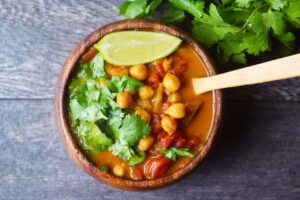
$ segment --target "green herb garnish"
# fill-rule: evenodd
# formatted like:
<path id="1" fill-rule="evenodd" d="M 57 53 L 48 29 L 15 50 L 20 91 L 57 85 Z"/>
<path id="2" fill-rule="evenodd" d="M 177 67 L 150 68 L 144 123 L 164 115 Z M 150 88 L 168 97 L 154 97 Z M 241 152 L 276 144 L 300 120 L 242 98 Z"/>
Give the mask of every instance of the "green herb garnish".
<path id="1" fill-rule="evenodd" d="M 150 133 L 151 129 L 150 125 L 143 121 L 139 116 L 131 114 L 128 110 L 122 109 L 119 108 L 115 100 L 118 92 L 122 92 L 126 90 L 136 91 L 144 84 L 126 75 L 121 78 L 114 76 L 111 80 L 107 80 L 107 86 L 100 86 L 100 79 L 105 79 L 107 75 L 104 61 L 100 54 L 97 54 L 92 61 L 81 65 L 77 77 L 69 84 L 69 107 L 73 133 L 78 136 L 81 147 L 88 153 L 97 153 L 103 151 L 112 151 L 113 154 L 127 161 L 131 159 L 131 164 L 138 163 L 142 161 L 143 156 L 138 152 L 138 156 L 134 150 L 133 150 L 140 139 Z"/>
<path id="2" fill-rule="evenodd" d="M 142 151 L 138 151 L 137 155 L 132 156 L 128 163 L 128 164 L 132 166 L 133 165 L 135 165 L 141 163 L 146 159 L 147 155 L 146 153 Z"/>
<path id="3" fill-rule="evenodd" d="M 164 149 L 166 150 L 159 148 L 158 151 L 163 154 L 165 155 L 165 157 L 169 158 L 174 161 L 176 161 L 178 155 L 179 156 L 184 156 L 191 157 L 191 158 L 195 156 L 189 152 L 189 148 L 178 148 L 172 147 L 168 149 Z"/>
<path id="4" fill-rule="evenodd" d="M 99 166 L 98 165 L 98 169 L 102 171 L 108 171 L 108 167 L 103 165 Z"/>
<path id="5" fill-rule="evenodd" d="M 126 75 L 123 75 L 121 79 L 117 76 L 113 76 L 110 82 L 109 81 L 109 86 L 112 90 L 116 92 L 131 91 L 135 91 L 137 90 L 144 85 L 143 83 L 137 80 Z"/>
<path id="6" fill-rule="evenodd" d="M 236 63 L 245 64 L 247 55 L 252 55 L 257 56 L 264 52 L 271 50 L 275 41 L 277 42 L 280 51 L 285 54 L 289 53 L 294 49 L 295 35 L 290 31 L 300 28 L 300 4 L 298 0 L 216 0 L 209 1 L 199 0 L 170 0 L 162 3 L 162 1 L 140 0 L 128 0 L 121 4 L 119 13 L 127 18 L 141 18 L 148 17 L 153 18 L 158 10 L 159 6 L 164 4 L 165 10 L 162 20 L 168 23 L 174 23 L 178 24 L 187 23 L 184 19 L 187 13 L 193 17 L 186 20 L 192 19 L 192 26 L 191 30 L 193 38 L 209 47 L 216 47 L 220 60 L 226 63 L 231 61 Z"/>

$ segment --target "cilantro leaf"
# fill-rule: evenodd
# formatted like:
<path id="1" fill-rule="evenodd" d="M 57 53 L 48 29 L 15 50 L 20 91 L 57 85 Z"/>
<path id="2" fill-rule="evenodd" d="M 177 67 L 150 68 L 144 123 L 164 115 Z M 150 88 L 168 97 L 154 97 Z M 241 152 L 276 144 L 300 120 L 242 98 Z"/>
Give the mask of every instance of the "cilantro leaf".
<path id="1" fill-rule="evenodd" d="M 78 73 L 78 77 L 86 81 L 86 80 L 90 80 L 88 79 L 92 78 L 92 72 L 90 66 L 90 64 L 88 63 L 83 63 L 85 64 L 81 64 L 80 69 Z"/>
<path id="2" fill-rule="evenodd" d="M 94 76 L 98 78 L 105 78 L 107 75 L 105 68 L 104 60 L 103 59 L 101 55 L 99 54 L 101 53 L 97 53 L 95 57 L 93 59 L 91 63 L 91 68 Z"/>
<path id="3" fill-rule="evenodd" d="M 300 28 L 300 5 L 299 0 L 289 0 L 289 3 L 288 8 L 287 6 L 285 10 L 284 8 L 284 12 L 287 16 L 287 19 L 291 24 L 294 28 Z"/>
<path id="4" fill-rule="evenodd" d="M 74 98 L 76 99 L 71 99 L 69 104 L 70 108 L 70 110 L 73 121 L 78 120 L 76 119 L 94 122 L 100 119 L 107 119 L 107 118 L 103 112 L 103 108 L 102 105 L 97 102 L 97 100 L 86 103 L 86 100 L 84 99 L 81 101 L 77 98 L 78 99 Z M 96 95 L 93 93 L 89 95 Z M 92 92 L 90 91 L 89 91 L 90 93 Z"/>
<path id="5" fill-rule="evenodd" d="M 168 149 L 163 150 L 165 149 L 161 149 L 159 148 L 158 150 L 159 152 L 165 155 L 165 157 L 169 158 L 174 161 L 176 161 L 178 155 L 179 156 L 183 156 L 192 157 L 190 158 L 194 157 L 194 155 L 190 153 L 189 152 L 189 148 L 178 148 L 172 147 Z"/>
<path id="6" fill-rule="evenodd" d="M 172 23 L 181 24 L 190 19 L 192 20 L 192 26 L 191 30 L 193 38 L 209 47 L 214 46 L 218 51 L 220 60 L 226 63 L 231 61 L 244 64 L 246 63 L 247 54 L 256 56 L 262 53 L 270 50 L 273 46 L 273 41 L 277 41 L 282 44 L 284 51 L 288 53 L 293 50 L 295 38 L 291 30 L 293 28 L 300 29 L 300 5 L 298 0 L 223 0 L 219 1 L 191 0 L 169 0 L 166 4 L 166 8 L 165 12 L 162 16 L 163 21 L 167 23 Z M 185 12 L 193 16 L 184 21 L 184 16 Z M 138 17 L 147 17 L 146 11 Z M 158 10 L 154 9 L 151 15 Z"/>
<path id="7" fill-rule="evenodd" d="M 263 14 L 264 19 L 265 21 L 266 27 L 272 29 L 274 34 L 277 36 L 284 34 L 286 31 L 286 24 L 284 20 L 284 16 L 282 12 L 269 10 L 267 12 Z"/>
<path id="8" fill-rule="evenodd" d="M 98 166 L 98 169 L 102 171 L 108 171 L 108 167 L 103 165 L 99 165 L 101 166 Z"/>
<path id="9" fill-rule="evenodd" d="M 111 139 L 108 138 L 105 134 L 101 132 L 97 125 L 91 122 L 84 121 L 80 121 L 79 125 L 76 130 L 76 132 L 80 139 L 80 144 L 83 149 L 90 153 L 99 153 L 97 152 L 108 150 L 112 143 Z"/>
<path id="10" fill-rule="evenodd" d="M 122 125 L 123 121 L 123 119 L 125 115 L 124 111 L 120 110 L 122 109 L 116 109 L 118 110 L 111 111 L 109 117 L 108 123 L 106 125 L 114 137 L 115 138 L 120 138 L 120 135 L 119 130 Z"/>
<path id="11" fill-rule="evenodd" d="M 294 46 L 295 42 L 295 35 L 293 33 L 289 32 L 282 34 L 278 37 L 277 38 L 284 47 L 285 54 L 286 54 L 290 53 L 293 49 L 295 45 Z"/>
<path id="12" fill-rule="evenodd" d="M 126 14 L 127 12 L 128 6 L 132 3 L 130 1 L 126 1 L 122 3 L 119 5 L 119 15 L 128 15 Z"/>
<path id="13" fill-rule="evenodd" d="M 116 102 L 114 100 L 117 95 L 117 94 L 110 91 L 107 86 L 103 86 L 105 87 L 102 87 L 100 91 L 101 91 L 99 102 L 104 108 L 108 108 L 110 106 L 113 110 L 117 108 L 118 106 Z"/>
<path id="14" fill-rule="evenodd" d="M 286 6 L 288 0 L 267 0 L 267 1 L 271 6 L 273 9 L 277 10 L 281 9 Z"/>
<path id="15" fill-rule="evenodd" d="M 137 80 L 126 75 L 123 75 L 121 79 L 117 76 L 113 76 L 110 82 L 109 80 L 109 84 L 108 82 L 110 88 L 114 91 L 118 93 L 121 92 L 129 90 L 130 91 L 135 91 L 137 90 L 144 85 L 143 83 Z"/>
<path id="16" fill-rule="evenodd" d="M 130 18 L 129 19 L 138 17 L 142 17 L 144 15 L 144 11 L 146 7 L 147 3 L 147 1 L 145 0 L 134 0 L 132 1 L 124 2 L 124 3 L 120 5 L 120 14 L 124 14 L 126 18 Z"/>
<path id="17" fill-rule="evenodd" d="M 239 53 L 233 54 L 231 58 L 233 62 L 242 64 L 246 64 L 246 56 L 244 52 Z"/>
<path id="18" fill-rule="evenodd" d="M 112 133 L 116 141 L 111 148 L 112 153 L 126 161 L 130 160 L 131 165 L 137 164 L 141 162 L 145 159 L 143 155 L 139 152 L 139 156 L 135 154 L 134 150 L 132 148 L 141 138 L 150 133 L 151 127 L 138 116 L 130 114 L 126 114 L 121 110 L 116 110 L 110 113 L 109 119 L 109 123 L 107 125 Z"/>
<path id="19" fill-rule="evenodd" d="M 146 7 L 145 12 L 147 14 L 151 14 L 156 11 L 162 2 L 164 0 L 152 0 L 150 4 Z"/>
<path id="20" fill-rule="evenodd" d="M 117 156 L 126 161 L 127 161 L 133 157 L 134 155 L 135 157 L 135 153 L 134 151 L 128 144 L 117 141 L 118 142 L 116 142 L 112 145 L 110 150 L 111 150 L 113 154 Z"/>
<path id="21" fill-rule="evenodd" d="M 151 130 L 151 128 L 149 124 L 143 120 L 138 116 L 137 115 L 127 114 L 124 118 L 122 122 L 122 126 L 119 129 L 119 141 L 129 144 L 130 146 L 134 146 L 141 138 L 149 134 Z"/>
<path id="22" fill-rule="evenodd" d="M 130 159 L 128 163 L 130 166 L 136 165 L 140 163 L 141 163 L 146 159 L 147 155 L 146 153 L 142 151 L 138 151 L 138 155 L 133 155 Z"/>
<path id="23" fill-rule="evenodd" d="M 154 0 L 150 1 L 144 0 L 130 0 L 123 2 L 119 7 L 119 14 L 121 15 L 125 15 L 126 18 L 130 19 L 134 18 L 138 18 L 145 17 L 154 13 L 158 8 L 163 1 L 161 0 Z"/>
<path id="24" fill-rule="evenodd" d="M 175 7 L 171 4 L 168 4 L 168 6 L 163 16 L 163 21 L 166 23 L 181 23 L 183 22 L 185 18 L 185 14 L 183 10 L 180 9 Z"/>
<path id="25" fill-rule="evenodd" d="M 245 8 L 249 8 L 251 3 L 252 2 L 255 0 L 236 0 L 237 5 L 240 7 Z"/>
<path id="26" fill-rule="evenodd" d="M 204 13 L 202 18 L 193 21 L 193 25 L 192 34 L 195 39 L 209 46 L 223 39 L 229 34 L 238 33 L 241 29 L 237 27 L 231 25 L 223 21 L 223 20 L 214 4 L 210 5 L 209 13 L 210 15 L 205 14 Z"/>
<path id="27" fill-rule="evenodd" d="M 197 19 L 198 19 L 202 18 L 203 14 L 203 10 L 205 5 L 203 1 L 187 0 L 170 0 L 170 4 L 171 3 L 176 7 L 185 11 L 192 15 Z"/>

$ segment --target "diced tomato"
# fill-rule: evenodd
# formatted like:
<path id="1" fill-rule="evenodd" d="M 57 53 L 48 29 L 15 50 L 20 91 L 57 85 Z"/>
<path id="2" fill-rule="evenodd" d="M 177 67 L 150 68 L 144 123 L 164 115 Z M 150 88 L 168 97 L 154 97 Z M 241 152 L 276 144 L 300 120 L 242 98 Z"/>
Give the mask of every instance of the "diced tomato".
<path id="1" fill-rule="evenodd" d="M 132 178 L 134 180 L 141 180 L 143 179 L 143 175 L 141 170 L 135 166 L 131 166 L 129 169 L 129 174 L 131 179 Z"/>
<path id="2" fill-rule="evenodd" d="M 83 64 L 89 62 L 94 58 L 98 51 L 93 47 L 89 49 L 88 49 L 86 53 L 82 56 L 79 62 L 81 64 Z"/>
<path id="3" fill-rule="evenodd" d="M 151 119 L 152 119 L 151 122 L 152 132 L 157 133 L 158 133 L 162 130 L 161 123 L 161 117 L 158 115 L 154 113 L 153 112 Z"/>
<path id="4" fill-rule="evenodd" d="M 201 145 L 201 141 L 198 139 L 190 139 L 186 142 L 186 146 L 190 148 L 198 146 L 200 143 Z"/>
<path id="5" fill-rule="evenodd" d="M 120 77 L 124 75 L 128 75 L 129 74 L 129 70 L 128 67 L 122 66 L 114 66 L 110 64 L 108 64 L 106 68 L 108 75 L 113 76 L 120 76 Z"/>
<path id="6" fill-rule="evenodd" d="M 176 132 L 171 135 L 170 135 L 165 132 L 161 132 L 158 137 L 158 142 L 157 140 L 158 148 L 165 149 L 167 149 L 171 144 L 177 135 Z"/>
<path id="7" fill-rule="evenodd" d="M 181 136 L 179 136 L 175 138 L 171 145 L 173 147 L 179 148 L 183 148 L 184 147 L 186 143 L 186 139 L 185 139 Z"/>
<path id="8" fill-rule="evenodd" d="M 153 87 L 157 87 L 158 85 L 161 81 L 161 80 L 160 76 L 156 73 L 152 71 L 150 71 L 149 74 L 147 81 L 147 84 Z"/>
<path id="9" fill-rule="evenodd" d="M 144 174 L 147 179 L 153 179 L 161 177 L 167 170 L 171 162 L 172 161 L 168 158 L 159 156 L 160 157 L 148 157 L 145 163 L 144 168 Z"/>
<path id="10" fill-rule="evenodd" d="M 158 60 L 154 62 L 154 67 L 155 65 L 154 69 L 156 72 L 160 77 L 164 77 L 165 75 L 165 71 L 163 67 L 163 63 L 162 60 Z"/>
<path id="11" fill-rule="evenodd" d="M 183 60 L 175 59 L 178 61 L 176 65 L 169 71 L 177 76 L 178 76 L 182 75 L 186 70 L 187 68 L 186 62 L 182 61 Z"/>

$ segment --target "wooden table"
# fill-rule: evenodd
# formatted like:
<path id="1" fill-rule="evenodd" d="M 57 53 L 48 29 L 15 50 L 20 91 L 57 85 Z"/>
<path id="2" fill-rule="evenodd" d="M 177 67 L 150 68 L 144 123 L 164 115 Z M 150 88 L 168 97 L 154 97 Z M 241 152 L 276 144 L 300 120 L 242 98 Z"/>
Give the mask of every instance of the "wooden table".
<path id="1" fill-rule="evenodd" d="M 272 83 L 229 90 L 225 92 L 225 110 L 223 127 L 219 132 L 220 137 L 209 157 L 195 170 L 180 181 L 165 188 L 151 191 L 139 192 L 132 192 L 115 189 L 98 182 L 84 173 L 75 165 L 66 152 L 59 138 L 54 120 L 54 88 L 58 74 L 68 54 L 78 41 L 95 29 L 107 23 L 120 19 L 117 7 L 121 0 L 107 1 L 103 0 L 93 1 L 77 0 L 67 1 L 53 0 L 49 1 L 37 0 L 26 1 L 10 0 L 1 0 L 0 5 L 0 128 L 0 199 L 144 199 L 206 199 L 300 199 L 300 79 L 289 80 Z"/>

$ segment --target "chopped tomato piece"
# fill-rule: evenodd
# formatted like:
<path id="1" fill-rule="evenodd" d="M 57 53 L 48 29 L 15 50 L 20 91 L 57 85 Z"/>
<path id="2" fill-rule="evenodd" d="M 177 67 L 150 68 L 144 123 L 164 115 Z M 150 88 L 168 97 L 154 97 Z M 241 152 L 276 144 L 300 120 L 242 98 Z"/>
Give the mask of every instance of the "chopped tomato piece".
<path id="1" fill-rule="evenodd" d="M 129 174 L 131 179 L 132 178 L 134 180 L 141 180 L 143 179 L 143 175 L 140 169 L 135 166 L 131 166 L 129 169 Z"/>
<path id="2" fill-rule="evenodd" d="M 200 139 L 190 139 L 186 142 L 186 146 L 190 148 L 198 146 L 200 143 L 201 145 L 201 143 Z"/>
<path id="3" fill-rule="evenodd" d="M 161 177 L 167 170 L 171 162 L 172 161 L 168 158 L 159 156 L 160 157 L 151 157 L 147 158 L 147 159 L 144 166 L 144 174 L 147 179 L 153 179 Z"/>
<path id="4" fill-rule="evenodd" d="M 175 57 L 175 59 L 174 63 L 177 63 L 172 67 L 174 68 L 170 69 L 170 72 L 178 76 L 182 75 L 186 70 L 187 69 L 187 65 L 186 60 L 185 62 L 182 58 L 178 57 Z"/>
<path id="5" fill-rule="evenodd" d="M 160 77 L 164 77 L 165 75 L 165 71 L 163 67 L 163 63 L 162 60 L 158 60 L 154 62 L 155 69 L 154 67 L 154 69 L 156 72 Z"/>
<path id="6" fill-rule="evenodd" d="M 108 74 L 108 75 L 113 76 L 117 76 L 122 77 L 120 76 L 128 75 L 129 73 L 128 67 L 122 66 L 116 66 L 109 64 L 108 64 L 106 68 L 106 70 Z"/>
<path id="7" fill-rule="evenodd" d="M 153 113 L 152 116 L 151 124 L 152 130 L 154 133 L 157 133 L 161 131 L 162 130 L 161 123 L 161 117 L 157 114 Z"/>
<path id="8" fill-rule="evenodd" d="M 186 144 L 186 139 L 185 139 L 181 136 L 179 136 L 175 138 L 171 145 L 173 147 L 179 148 L 183 148 Z"/>
<path id="9" fill-rule="evenodd" d="M 159 79 L 161 79 L 159 75 L 156 73 L 152 71 L 150 71 L 149 74 L 147 81 L 147 84 L 151 86 L 152 87 L 157 87 L 159 84 L 161 80 Z"/>
<path id="10" fill-rule="evenodd" d="M 159 148 L 163 149 L 167 149 L 171 144 L 175 138 L 177 134 L 176 133 L 176 132 L 171 135 L 170 135 L 165 132 L 161 132 L 158 137 L 158 141 L 157 143 Z"/>

